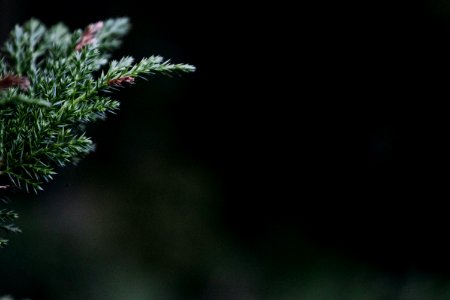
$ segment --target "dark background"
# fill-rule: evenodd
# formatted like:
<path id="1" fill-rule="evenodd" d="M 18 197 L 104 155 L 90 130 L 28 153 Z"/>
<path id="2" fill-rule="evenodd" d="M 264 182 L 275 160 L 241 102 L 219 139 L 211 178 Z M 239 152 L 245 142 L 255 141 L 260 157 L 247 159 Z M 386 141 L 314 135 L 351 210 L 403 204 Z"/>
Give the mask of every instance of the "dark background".
<path id="1" fill-rule="evenodd" d="M 236 2 L 195 3 L 155 2 L 143 6 L 142 1 L 77 1 L 56 6 L 49 1 L 0 1 L 0 38 L 3 42 L 12 26 L 35 16 L 47 25 L 62 21 L 74 29 L 108 17 L 129 16 L 134 27 L 115 56 L 131 55 L 138 59 L 153 54 L 196 65 L 197 73 L 172 78 L 154 77 L 114 95 L 123 102 L 119 113 L 89 128 L 98 149 L 74 168 L 66 168 L 37 196 L 17 195 L 9 206 L 21 214 L 18 224 L 24 232 L 11 238 L 11 244 L 0 252 L 0 293 L 35 299 L 236 299 L 443 299 L 450 298 L 448 244 L 447 173 L 449 162 L 447 102 L 450 59 L 450 2 L 438 0 L 420 4 L 390 4 L 381 8 L 381 12 L 364 32 L 355 36 L 351 47 L 334 23 L 326 26 L 324 10 L 305 7 L 297 11 L 279 7 L 258 5 L 245 7 Z M 365 176 L 352 144 L 363 135 L 349 136 L 348 131 L 360 130 L 367 121 L 368 170 Z M 357 105 L 348 105 L 349 95 L 355 96 Z"/>

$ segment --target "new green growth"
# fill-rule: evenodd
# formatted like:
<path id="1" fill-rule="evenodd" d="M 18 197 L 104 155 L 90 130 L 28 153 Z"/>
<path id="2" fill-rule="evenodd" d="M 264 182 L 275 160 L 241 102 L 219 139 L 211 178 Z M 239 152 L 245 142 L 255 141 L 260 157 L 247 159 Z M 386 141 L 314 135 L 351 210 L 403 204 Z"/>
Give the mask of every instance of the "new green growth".
<path id="1" fill-rule="evenodd" d="M 63 23 L 47 28 L 37 20 L 33 19 L 22 25 L 15 26 L 0 53 L 0 196 L 14 190 L 23 190 L 27 192 L 36 192 L 43 189 L 43 184 L 51 180 L 60 167 L 76 163 L 95 148 L 93 142 L 86 134 L 86 125 L 91 122 L 104 119 L 107 113 L 116 111 L 119 107 L 119 102 L 113 99 L 110 92 L 126 85 L 133 84 L 136 78 L 157 73 L 168 74 L 184 72 L 193 72 L 196 68 L 187 64 L 173 64 L 159 56 L 152 56 L 136 62 L 130 56 L 117 60 L 110 60 L 112 51 L 120 46 L 122 37 L 129 31 L 130 26 L 128 18 L 119 18 L 91 24 L 84 30 L 76 30 L 72 33 Z M 11 223 L 18 217 L 12 210 L 0 209 L 0 229 L 6 232 L 16 232 L 20 230 Z M 0 246 L 7 244 L 7 239 L 0 237 Z"/>

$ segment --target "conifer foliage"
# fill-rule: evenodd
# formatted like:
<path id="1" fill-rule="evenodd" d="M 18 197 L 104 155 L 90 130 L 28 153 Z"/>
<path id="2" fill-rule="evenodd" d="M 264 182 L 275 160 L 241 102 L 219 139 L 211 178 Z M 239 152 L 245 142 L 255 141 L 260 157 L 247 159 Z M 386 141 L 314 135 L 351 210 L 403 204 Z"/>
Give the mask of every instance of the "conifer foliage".
<path id="1" fill-rule="evenodd" d="M 47 29 L 40 21 L 33 19 L 21 26 L 16 24 L 0 53 L 0 196 L 12 190 L 22 190 L 36 193 L 43 189 L 43 184 L 51 180 L 60 167 L 76 163 L 95 148 L 90 137 L 86 135 L 85 129 L 87 124 L 94 121 L 104 119 L 107 113 L 116 111 L 119 107 L 119 102 L 111 98 L 109 92 L 134 83 L 136 78 L 156 73 L 167 74 L 195 71 L 195 67 L 185 64 L 173 64 L 159 56 L 152 56 L 135 63 L 132 57 L 124 57 L 118 60 L 110 60 L 112 51 L 120 46 L 122 37 L 128 32 L 130 27 L 128 18 L 118 18 L 88 25 L 85 30 L 70 31 L 64 24 L 57 24 Z M 12 211 L 0 209 L 0 230 L 4 232 L 19 232 L 18 228 L 11 223 L 18 216 Z M 4 238 L 0 238 L 0 247 L 8 241 Z"/>

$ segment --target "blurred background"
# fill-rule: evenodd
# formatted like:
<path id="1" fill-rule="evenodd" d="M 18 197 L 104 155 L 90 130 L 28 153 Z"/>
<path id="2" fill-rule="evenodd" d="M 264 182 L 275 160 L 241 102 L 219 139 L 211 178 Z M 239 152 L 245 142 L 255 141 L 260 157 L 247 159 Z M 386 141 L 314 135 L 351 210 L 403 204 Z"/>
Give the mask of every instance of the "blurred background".
<path id="1" fill-rule="evenodd" d="M 49 26 L 61 21 L 73 29 L 110 17 L 129 16 L 134 27 L 115 56 L 131 55 L 138 59 L 153 54 L 196 65 L 197 73 L 171 78 L 155 77 L 114 94 L 122 103 L 120 113 L 88 128 L 98 148 L 77 166 L 63 169 L 41 195 L 16 195 L 9 207 L 19 212 L 22 234 L 11 236 L 10 245 L 0 251 L 0 294 L 37 300 L 71 299 L 207 300 L 450 299 L 449 217 L 445 203 L 449 196 L 446 172 L 450 168 L 446 106 L 450 61 L 450 1 L 434 0 L 414 11 L 408 6 L 390 4 L 381 20 L 374 20 L 373 31 L 365 32 L 371 54 L 359 60 L 371 73 L 369 86 L 363 86 L 358 102 L 368 103 L 368 174 L 363 176 L 362 166 L 355 169 L 352 143 L 342 125 L 347 119 L 337 86 L 342 75 L 334 65 L 346 43 L 318 33 L 324 26 L 319 19 L 300 25 L 295 21 L 320 10 L 301 9 L 288 16 L 269 4 L 244 7 L 236 2 L 193 3 L 125 1 L 80 1 L 55 4 L 51 1 L 0 0 L 0 39 L 2 43 L 13 26 L 35 16 Z"/>

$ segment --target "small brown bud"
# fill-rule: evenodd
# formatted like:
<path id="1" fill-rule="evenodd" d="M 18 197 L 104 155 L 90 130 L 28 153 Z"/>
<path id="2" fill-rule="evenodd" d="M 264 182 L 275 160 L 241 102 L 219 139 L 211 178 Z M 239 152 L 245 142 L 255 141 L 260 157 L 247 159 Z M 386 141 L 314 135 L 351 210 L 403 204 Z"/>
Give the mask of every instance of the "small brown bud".
<path id="1" fill-rule="evenodd" d="M 108 83 L 109 86 L 124 86 L 122 85 L 126 83 L 129 84 L 133 84 L 135 80 L 133 77 L 129 76 L 126 76 L 111 80 Z"/>
<path id="2" fill-rule="evenodd" d="M 75 49 L 77 51 L 81 50 L 85 46 L 90 44 L 94 44 L 96 41 L 95 35 L 103 28 L 104 24 L 101 20 L 99 22 L 88 25 L 82 35 L 80 40 L 76 46 Z"/>
<path id="3" fill-rule="evenodd" d="M 7 89 L 13 87 L 18 87 L 24 91 L 28 90 L 30 86 L 30 82 L 28 78 L 23 76 L 13 75 L 6 75 L 5 77 L 1 78 L 0 79 L 0 90 L 3 89 Z"/>

